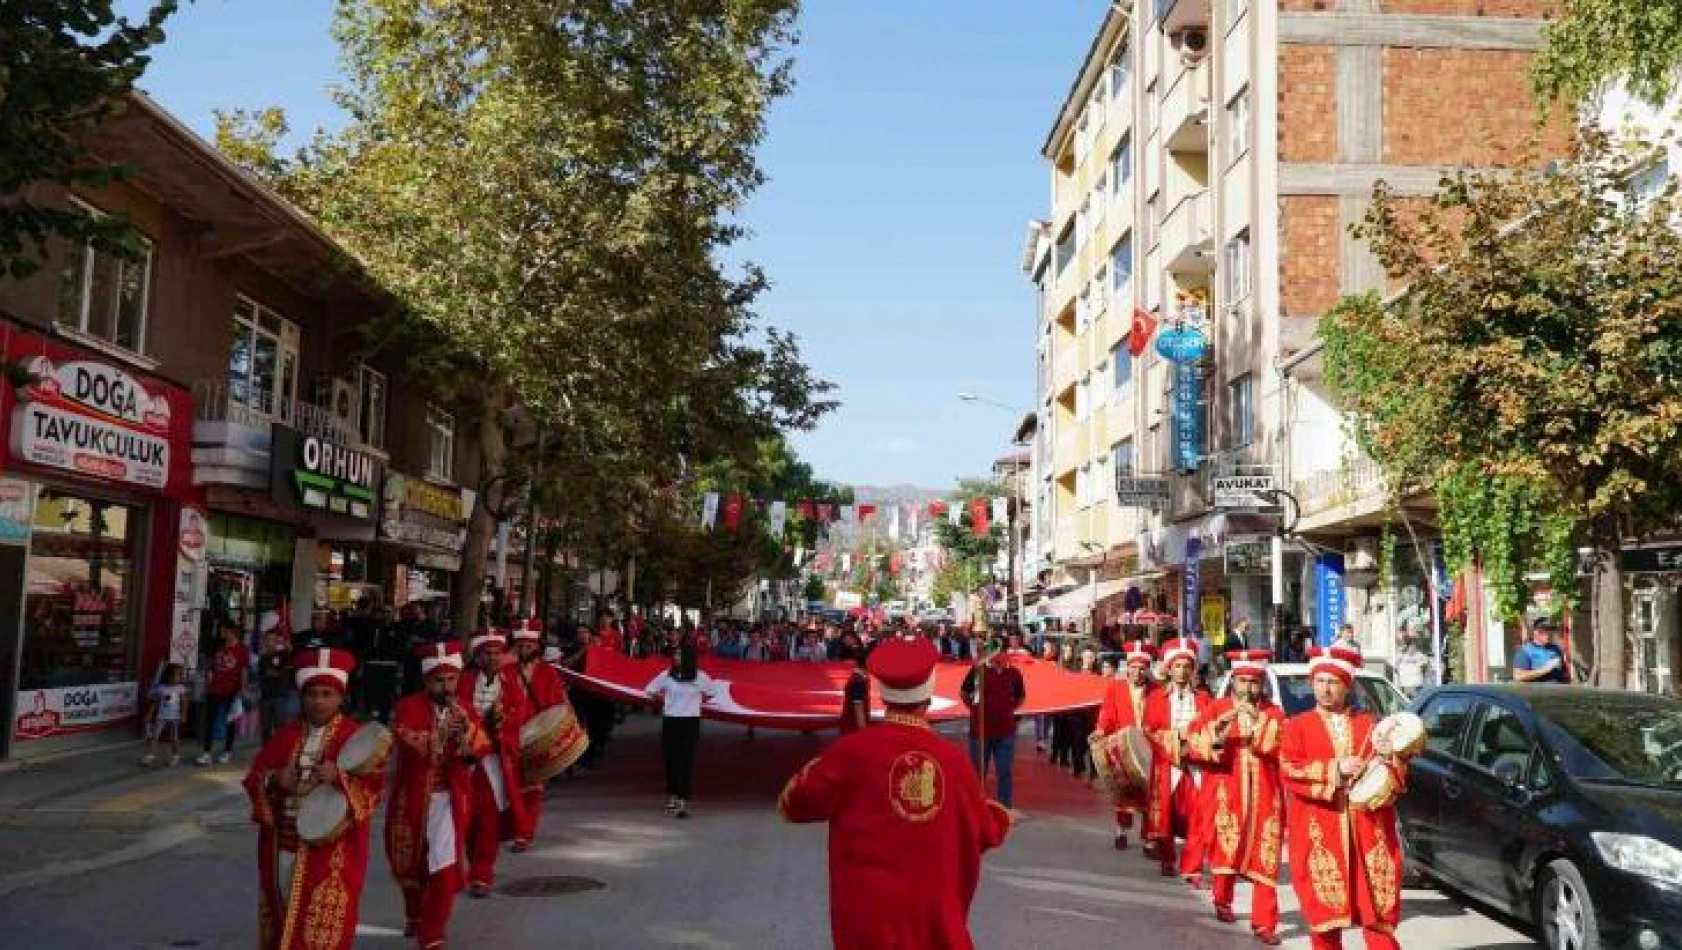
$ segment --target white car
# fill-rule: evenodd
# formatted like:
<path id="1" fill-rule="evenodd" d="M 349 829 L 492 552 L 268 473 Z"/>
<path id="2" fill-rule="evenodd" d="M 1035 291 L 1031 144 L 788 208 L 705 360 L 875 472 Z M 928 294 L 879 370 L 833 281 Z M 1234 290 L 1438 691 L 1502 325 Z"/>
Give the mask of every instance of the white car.
<path id="1" fill-rule="evenodd" d="M 1313 709 L 1315 704 L 1310 681 L 1308 664 L 1304 663 L 1269 664 L 1268 671 L 1268 695 L 1278 704 L 1287 717 Z M 1375 672 L 1364 669 L 1357 671 L 1354 701 L 1358 706 L 1380 717 L 1408 709 L 1409 701 L 1391 682 Z M 1215 686 L 1214 695 L 1218 698 L 1228 695 L 1231 673 L 1222 676 Z"/>

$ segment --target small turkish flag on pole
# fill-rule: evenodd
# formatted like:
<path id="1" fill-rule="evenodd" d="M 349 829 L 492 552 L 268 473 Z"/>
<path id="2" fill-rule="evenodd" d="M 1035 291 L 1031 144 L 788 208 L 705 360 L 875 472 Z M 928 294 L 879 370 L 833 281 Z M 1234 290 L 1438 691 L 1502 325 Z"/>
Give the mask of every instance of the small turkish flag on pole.
<path id="1" fill-rule="evenodd" d="M 988 515 L 989 501 L 985 499 L 973 499 L 969 504 L 972 521 L 972 530 L 977 537 L 985 537 L 990 529 Z"/>
<path id="2" fill-rule="evenodd" d="M 1158 326 L 1158 320 L 1150 313 L 1141 308 L 1135 307 L 1128 339 L 1128 348 L 1131 355 L 1135 357 L 1141 356 L 1146 349 Z"/>
<path id="3" fill-rule="evenodd" d="M 741 496 L 735 494 L 731 494 L 726 497 L 723 523 L 726 530 L 733 531 L 737 530 L 742 512 L 743 500 Z"/>

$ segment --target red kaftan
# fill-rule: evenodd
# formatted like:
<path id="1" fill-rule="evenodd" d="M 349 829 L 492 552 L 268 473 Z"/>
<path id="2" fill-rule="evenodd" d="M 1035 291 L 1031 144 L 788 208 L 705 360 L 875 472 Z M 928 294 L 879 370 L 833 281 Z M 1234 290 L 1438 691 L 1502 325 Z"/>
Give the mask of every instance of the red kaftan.
<path id="1" fill-rule="evenodd" d="M 499 809 L 491 781 L 485 770 L 494 766 L 487 758 L 474 766 L 472 822 L 468 834 L 469 884 L 490 886 L 493 882 L 500 842 L 512 840 L 526 821 L 526 801 L 520 793 L 523 784 L 520 773 L 520 730 L 529 717 L 527 698 L 515 663 L 508 663 L 497 668 L 500 690 L 492 715 L 482 715 L 491 746 L 486 755 L 498 757 L 494 767 L 498 770 L 505 792 L 505 807 Z M 473 707 L 475 690 L 483 675 L 479 669 L 473 668 L 464 672 L 458 680 L 457 699 L 463 707 Z M 495 718 L 495 726 L 491 728 L 489 720 Z"/>
<path id="2" fill-rule="evenodd" d="M 1204 765 L 1209 807 L 1203 825 L 1212 873 L 1241 875 L 1259 884 L 1274 885 L 1278 876 L 1284 817 L 1284 798 L 1279 776 L 1278 751 L 1284 716 L 1277 704 L 1263 700 L 1256 705 L 1259 718 L 1247 736 L 1237 717 L 1224 728 L 1224 742 L 1217 751 L 1215 721 L 1235 705 L 1231 696 L 1212 703 L 1193 725 L 1189 752 L 1192 759 Z"/>
<path id="3" fill-rule="evenodd" d="M 258 845 L 260 946 L 265 950 L 348 950 L 353 944 L 369 857 L 370 820 L 384 785 L 383 773 L 358 778 L 341 772 L 335 784 L 347 798 L 352 824 L 327 845 L 310 846 L 297 839 L 295 816 L 287 813 L 288 794 L 266 784 L 266 777 L 294 766 L 309 731 L 301 719 L 280 727 L 254 758 L 243 782 L 259 829 Z M 356 733 L 359 724 L 342 716 L 329 723 L 318 761 L 335 762 L 344 744 Z M 290 901 L 283 900 L 278 873 L 279 854 L 282 849 L 296 853 L 291 874 Z"/>
<path id="4" fill-rule="evenodd" d="M 530 717 L 547 709 L 568 704 L 565 686 L 558 672 L 549 664 L 540 658 L 516 666 Z M 522 814 L 513 831 L 516 842 L 528 844 L 535 838 L 545 790 L 542 782 L 522 782 L 519 796 L 522 801 Z"/>
<path id="5" fill-rule="evenodd" d="M 1189 841 L 1197 827 L 1197 815 L 1200 802 L 1198 778 L 1184 767 L 1181 739 L 1187 736 L 1172 729 L 1172 710 L 1170 699 L 1174 686 L 1153 690 L 1147 699 L 1143 726 L 1151 740 L 1154 752 L 1144 832 L 1146 839 L 1167 843 L 1171 849 L 1174 837 L 1186 837 Z M 1206 690 L 1194 689 L 1195 706 L 1200 716 L 1212 700 Z M 1177 782 L 1175 772 L 1181 773 Z"/>
<path id="6" fill-rule="evenodd" d="M 1124 679 L 1109 683 L 1094 731 L 1106 737 L 1130 726 L 1143 726 L 1145 709 L 1151 696 L 1157 689 L 1150 681 L 1138 689 Z M 1131 826 L 1131 814 L 1145 812 L 1148 802 L 1148 791 L 1116 803 L 1117 818 L 1124 828 Z"/>
<path id="7" fill-rule="evenodd" d="M 1282 780 L 1291 797 L 1287 824 L 1288 848 L 1294 886 L 1304 918 L 1314 934 L 1358 925 L 1389 934 L 1400 920 L 1402 857 L 1393 805 L 1370 812 L 1349 807 L 1345 785 L 1339 778 L 1338 761 L 1349 756 L 1361 757 L 1371 752 L 1367 742 L 1375 721 L 1367 712 L 1327 713 L 1317 709 L 1289 718 L 1282 731 L 1280 752 Z M 1348 722 L 1347 737 L 1336 741 L 1328 720 L 1341 716 Z"/>
<path id="8" fill-rule="evenodd" d="M 456 749 L 445 749 L 436 728 L 437 708 L 428 693 L 419 692 L 402 699 L 393 710 L 393 727 L 396 764 L 385 829 L 386 852 L 393 876 L 403 893 L 408 924 L 417 928 L 421 948 L 441 945 L 454 897 L 466 885 L 465 846 L 470 820 L 473 763 Z M 427 819 L 434 790 L 448 794 L 455 839 L 455 861 L 435 872 L 430 870 Z M 458 708 L 468 721 L 465 751 L 473 756 L 484 755 L 491 745 L 471 705 Z"/>
<path id="9" fill-rule="evenodd" d="M 1008 811 L 984 797 L 980 782 L 963 751 L 931 731 L 919 718 L 891 712 L 880 724 L 842 736 L 822 755 L 808 763 L 789 781 L 778 802 L 779 811 L 792 822 L 829 821 L 829 861 L 832 933 L 836 950 L 969 950 L 973 947 L 966 920 L 978 882 L 983 852 L 1002 844 L 1011 824 Z"/>

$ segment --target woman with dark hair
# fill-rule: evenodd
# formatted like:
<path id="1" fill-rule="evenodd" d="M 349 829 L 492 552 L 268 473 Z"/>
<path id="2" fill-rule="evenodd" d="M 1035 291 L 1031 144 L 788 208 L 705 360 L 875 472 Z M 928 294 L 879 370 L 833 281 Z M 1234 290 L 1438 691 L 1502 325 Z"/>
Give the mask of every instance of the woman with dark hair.
<path id="1" fill-rule="evenodd" d="M 671 667 L 657 677 L 645 688 L 645 692 L 659 704 L 662 711 L 662 742 L 667 796 L 666 810 L 678 818 L 687 818 L 692 776 L 700 730 L 702 702 L 716 696 L 716 687 L 708 675 L 697 668 L 697 654 L 693 643 L 685 640 L 674 654 Z"/>

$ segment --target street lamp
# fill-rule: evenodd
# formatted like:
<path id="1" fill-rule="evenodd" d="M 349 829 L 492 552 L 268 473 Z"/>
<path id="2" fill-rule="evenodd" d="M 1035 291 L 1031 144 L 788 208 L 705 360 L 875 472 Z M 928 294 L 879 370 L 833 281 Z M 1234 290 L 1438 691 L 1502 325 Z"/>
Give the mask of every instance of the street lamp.
<path id="1" fill-rule="evenodd" d="M 1283 489 L 1264 489 L 1254 492 L 1259 497 L 1281 507 L 1280 525 L 1271 542 L 1271 567 L 1273 618 L 1271 626 L 1269 647 L 1278 652 L 1283 631 L 1284 615 L 1284 546 L 1286 538 L 1294 533 L 1300 519 L 1300 504 L 1294 495 Z"/>

